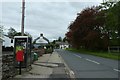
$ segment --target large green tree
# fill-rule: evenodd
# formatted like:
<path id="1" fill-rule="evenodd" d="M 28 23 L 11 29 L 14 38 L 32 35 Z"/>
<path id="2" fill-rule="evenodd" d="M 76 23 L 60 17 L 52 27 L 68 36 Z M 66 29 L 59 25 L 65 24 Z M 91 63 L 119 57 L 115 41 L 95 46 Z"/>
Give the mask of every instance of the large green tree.
<path id="1" fill-rule="evenodd" d="M 109 8 L 105 10 L 104 10 L 106 14 L 106 19 L 105 24 L 107 32 L 108 30 L 109 37 L 110 41 L 109 39 L 110 46 L 115 45 L 120 45 L 119 43 L 120 39 L 120 12 L 119 14 L 120 10 L 120 2 L 114 3 L 107 2 L 107 3 L 103 5 L 106 6 L 109 4 L 111 4 L 111 6 L 109 6 Z"/>

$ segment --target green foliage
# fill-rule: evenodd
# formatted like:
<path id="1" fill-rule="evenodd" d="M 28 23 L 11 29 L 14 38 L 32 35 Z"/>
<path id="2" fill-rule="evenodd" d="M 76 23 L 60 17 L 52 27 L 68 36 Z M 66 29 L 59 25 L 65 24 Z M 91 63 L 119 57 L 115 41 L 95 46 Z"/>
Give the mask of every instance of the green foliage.
<path id="1" fill-rule="evenodd" d="M 10 27 L 12 28 L 8 29 L 9 30 L 7 34 L 8 37 L 12 39 L 15 37 L 13 36 L 21 36 L 22 35 L 21 32 L 17 32 L 14 28 Z M 27 36 L 32 37 L 27 31 L 26 33 L 25 31 L 24 36 Z"/>
<path id="2" fill-rule="evenodd" d="M 107 47 L 110 45 L 120 45 L 120 43 L 118 43 L 118 41 L 120 38 L 120 12 L 119 14 L 120 10 L 120 2 L 115 3 L 113 2 L 104 2 L 106 3 L 102 3 L 102 5 L 95 7 L 94 6 L 90 8 L 85 8 L 84 10 L 77 14 L 78 15 L 75 20 L 76 21 L 74 21 L 70 24 L 68 28 L 70 30 L 66 33 L 66 37 L 69 43 L 75 48 L 80 49 L 78 48 L 83 47 L 87 49 L 98 50 L 107 50 Z"/>
<path id="3" fill-rule="evenodd" d="M 59 41 L 61 42 L 62 41 L 62 37 L 59 37 L 58 40 Z"/>
<path id="4" fill-rule="evenodd" d="M 28 37 L 32 37 L 32 35 L 30 33 L 26 32 L 25 31 L 25 35 L 30 36 Z"/>
<path id="5" fill-rule="evenodd" d="M 11 27 L 12 28 L 8 29 L 7 37 L 8 35 L 8 37 L 13 39 L 15 34 L 18 32 L 13 28 Z"/>
<path id="6" fill-rule="evenodd" d="M 56 40 L 53 40 L 52 44 L 56 44 Z"/>
<path id="7" fill-rule="evenodd" d="M 52 53 L 53 51 L 53 49 L 55 45 L 51 43 L 50 43 L 46 45 L 46 53 Z"/>
<path id="8" fill-rule="evenodd" d="M 106 24 L 106 29 L 108 30 L 109 34 L 109 36 L 112 40 L 109 41 L 109 44 L 112 45 L 120 45 L 120 43 L 118 43 L 118 40 L 120 40 L 120 12 L 119 14 L 120 10 L 120 2 L 119 2 L 115 4 L 106 11 L 106 21 L 105 26 Z"/>
<path id="9" fill-rule="evenodd" d="M 54 48 L 59 48 L 59 44 L 55 43 L 59 40 L 55 40 L 50 44 L 52 44 Z"/>
<path id="10" fill-rule="evenodd" d="M 65 36 L 63 39 L 63 42 L 66 42 L 67 40 L 67 38 Z"/>
<path id="11" fill-rule="evenodd" d="M 78 49 L 68 48 L 70 49 L 66 49 L 66 50 L 79 53 L 84 54 L 92 55 L 100 57 L 112 59 L 116 60 L 120 60 L 119 54 L 120 55 L 119 53 L 110 53 L 106 52 L 94 51 L 89 50 L 85 49 L 81 49 L 77 50 Z"/>
<path id="12" fill-rule="evenodd" d="M 120 39 L 112 39 L 108 42 L 110 42 L 109 45 L 112 46 L 120 46 Z"/>

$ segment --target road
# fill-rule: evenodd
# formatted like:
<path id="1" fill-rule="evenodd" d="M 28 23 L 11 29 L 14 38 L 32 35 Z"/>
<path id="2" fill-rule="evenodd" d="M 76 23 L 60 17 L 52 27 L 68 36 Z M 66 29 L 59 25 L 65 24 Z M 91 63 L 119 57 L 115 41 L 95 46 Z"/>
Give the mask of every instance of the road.
<path id="1" fill-rule="evenodd" d="M 120 71 L 120 69 L 118 69 L 118 61 L 116 60 L 114 60 L 103 58 L 90 55 L 74 53 L 74 52 L 62 50 L 60 49 L 58 49 L 54 51 L 57 51 L 59 53 L 69 67 L 72 71 L 74 74 L 76 78 L 118 78 L 118 75 Z"/>

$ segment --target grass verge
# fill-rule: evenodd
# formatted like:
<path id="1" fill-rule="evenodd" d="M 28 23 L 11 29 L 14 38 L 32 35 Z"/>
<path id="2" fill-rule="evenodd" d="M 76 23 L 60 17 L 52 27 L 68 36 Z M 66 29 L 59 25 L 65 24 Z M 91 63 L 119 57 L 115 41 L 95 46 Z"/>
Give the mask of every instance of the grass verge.
<path id="1" fill-rule="evenodd" d="M 66 50 L 79 53 L 92 55 L 100 57 L 112 59 L 116 60 L 120 60 L 120 53 L 113 53 L 103 52 L 97 51 L 93 51 L 82 49 L 76 50 L 78 49 L 69 48 L 67 49 Z"/>

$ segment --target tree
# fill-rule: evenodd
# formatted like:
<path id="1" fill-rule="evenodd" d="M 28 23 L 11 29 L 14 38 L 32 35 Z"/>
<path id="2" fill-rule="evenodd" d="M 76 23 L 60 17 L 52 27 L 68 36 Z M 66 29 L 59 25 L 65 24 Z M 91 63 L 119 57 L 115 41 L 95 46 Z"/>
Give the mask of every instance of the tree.
<path id="1" fill-rule="evenodd" d="M 110 43 L 109 41 L 110 45 L 120 45 L 119 43 L 120 39 L 120 21 L 119 23 L 120 19 L 120 13 L 119 15 L 120 9 L 120 1 L 118 2 L 111 7 L 106 11 L 106 27 L 108 31 L 109 35 Z"/>
<path id="2" fill-rule="evenodd" d="M 107 40 L 107 31 L 106 33 L 104 29 L 105 25 L 104 27 L 105 23 L 105 13 L 99 9 L 97 9 L 99 8 L 94 6 L 90 8 L 85 8 L 84 10 L 77 14 L 77 19 L 76 17 L 75 21 L 72 22 L 68 28 L 69 30 L 70 31 L 66 33 L 66 36 L 68 40 L 72 45 L 74 47 L 78 49 L 82 46 L 83 47 L 87 48 L 88 49 L 100 49 L 105 48 L 105 49 L 108 47 L 102 47 L 105 46 L 104 44 L 100 46 L 101 43 L 104 43 L 104 39 Z M 108 45 L 107 43 L 106 41 L 106 45 Z"/>
<path id="3" fill-rule="evenodd" d="M 120 13 L 119 15 L 120 9 L 120 0 L 119 2 L 115 3 L 117 2 L 108 2 L 102 3 L 101 7 L 102 6 L 101 8 L 103 8 L 103 10 L 105 13 L 105 28 L 108 33 L 109 37 L 110 41 L 109 39 L 109 43 L 110 47 L 112 45 L 120 45 L 119 43 L 120 39 L 120 22 L 119 24 L 120 18 Z"/>
<path id="4" fill-rule="evenodd" d="M 120 39 L 120 12 L 119 14 L 120 10 L 120 1 L 116 3 L 112 2 L 108 2 L 102 3 L 102 5 L 94 7 L 95 6 L 86 8 L 79 13 L 78 13 L 76 18 L 75 21 L 71 22 L 68 28 L 70 30 L 65 34 L 68 41 L 73 47 L 79 49 L 81 47 L 83 47 L 87 49 L 98 50 L 107 50 L 107 47 L 112 44 L 113 45 L 120 45 L 119 43 Z"/>
<path id="5" fill-rule="evenodd" d="M 13 36 L 21 36 L 22 35 L 21 32 L 17 32 L 14 28 L 10 27 L 8 30 L 8 32 L 6 36 L 12 39 L 15 37 Z M 24 36 L 27 36 L 32 37 L 32 35 L 27 32 L 26 33 L 25 31 Z"/>
<path id="6" fill-rule="evenodd" d="M 104 10 L 101 10 L 105 12 L 105 18 L 106 16 L 105 21 L 105 25 L 107 30 L 110 34 L 113 33 L 114 33 L 118 30 L 119 26 L 118 28 L 119 20 L 118 22 L 119 17 L 120 3 L 120 2 L 116 3 L 117 2 L 104 2 L 106 3 L 102 3 L 101 7 L 102 6 L 101 8 Z"/>
<path id="7" fill-rule="evenodd" d="M 52 44 L 56 44 L 56 40 L 53 40 Z"/>
<path id="8" fill-rule="evenodd" d="M 66 42 L 67 40 L 67 38 L 65 36 L 63 39 L 63 42 Z"/>
<path id="9" fill-rule="evenodd" d="M 4 35 L 3 28 L 4 28 L 1 24 L 0 26 L 0 39 L 3 38 L 3 33 Z"/>
<path id="10" fill-rule="evenodd" d="M 62 37 L 59 37 L 58 40 L 59 41 L 61 42 L 62 41 Z"/>
<path id="11" fill-rule="evenodd" d="M 26 35 L 30 37 L 32 37 L 32 35 L 30 33 L 26 32 L 25 33 Z"/>
<path id="12" fill-rule="evenodd" d="M 17 32 L 14 28 L 10 27 L 8 30 L 8 32 L 6 36 L 7 36 L 12 39 L 14 38 L 14 36 Z"/>

